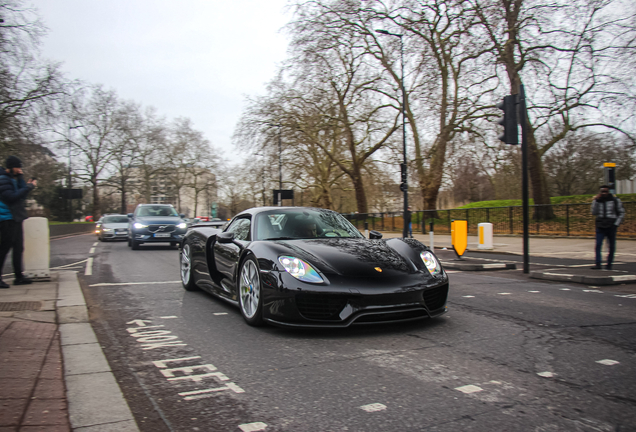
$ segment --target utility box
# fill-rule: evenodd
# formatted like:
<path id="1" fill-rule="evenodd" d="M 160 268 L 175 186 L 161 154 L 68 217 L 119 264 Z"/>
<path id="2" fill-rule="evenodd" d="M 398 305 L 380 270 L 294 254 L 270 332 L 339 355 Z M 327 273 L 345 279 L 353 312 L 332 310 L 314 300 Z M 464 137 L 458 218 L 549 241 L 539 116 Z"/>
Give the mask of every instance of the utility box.
<path id="1" fill-rule="evenodd" d="M 494 248 L 493 243 L 493 223 L 478 223 L 478 249 L 488 250 L 492 250 Z"/>
<path id="2" fill-rule="evenodd" d="M 23 258 L 25 276 L 31 278 L 38 280 L 46 280 L 50 279 L 50 243 L 48 219 L 41 217 L 32 217 L 27 219 L 23 222 L 24 240 L 24 253 Z"/>
<path id="3" fill-rule="evenodd" d="M 451 222 L 451 240 L 453 248 L 458 257 L 461 258 L 464 254 L 467 249 L 468 241 L 468 226 L 466 220 L 455 220 Z"/>

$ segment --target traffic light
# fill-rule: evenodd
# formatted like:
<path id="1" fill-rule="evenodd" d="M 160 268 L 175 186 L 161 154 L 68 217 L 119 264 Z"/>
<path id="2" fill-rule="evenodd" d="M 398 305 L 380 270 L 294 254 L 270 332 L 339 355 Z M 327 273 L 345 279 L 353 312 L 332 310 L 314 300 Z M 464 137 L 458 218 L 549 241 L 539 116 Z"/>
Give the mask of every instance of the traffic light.
<path id="1" fill-rule="evenodd" d="M 404 192 L 408 190 L 407 173 L 407 166 L 404 162 L 400 164 L 401 172 L 401 180 L 400 189 L 403 193 Z"/>
<path id="2" fill-rule="evenodd" d="M 518 144 L 517 115 L 516 99 L 517 99 L 516 95 L 509 95 L 504 97 L 503 101 L 496 105 L 498 108 L 504 111 L 504 116 L 497 123 L 504 126 L 504 133 L 499 136 L 499 139 L 507 144 L 516 145 Z"/>

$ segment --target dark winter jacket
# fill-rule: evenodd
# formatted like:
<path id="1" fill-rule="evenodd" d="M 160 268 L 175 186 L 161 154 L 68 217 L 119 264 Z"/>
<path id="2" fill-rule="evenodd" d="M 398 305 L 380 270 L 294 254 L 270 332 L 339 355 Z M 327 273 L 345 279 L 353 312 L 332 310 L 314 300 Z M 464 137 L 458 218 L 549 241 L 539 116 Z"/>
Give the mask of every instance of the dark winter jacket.
<path id="1" fill-rule="evenodd" d="M 593 200 L 591 208 L 591 214 L 597 217 L 597 226 L 600 221 L 604 219 L 613 219 L 613 225 L 619 226 L 624 218 L 625 212 L 624 208 L 620 199 L 617 198 L 612 195 L 597 200 Z"/>
<path id="2" fill-rule="evenodd" d="M 12 177 L 4 168 L 0 167 L 0 213 L 2 220 L 14 219 L 17 222 L 21 222 L 28 217 L 25 206 L 25 199 L 29 192 L 34 188 L 34 184 L 27 184 L 24 180 L 22 175 Z"/>

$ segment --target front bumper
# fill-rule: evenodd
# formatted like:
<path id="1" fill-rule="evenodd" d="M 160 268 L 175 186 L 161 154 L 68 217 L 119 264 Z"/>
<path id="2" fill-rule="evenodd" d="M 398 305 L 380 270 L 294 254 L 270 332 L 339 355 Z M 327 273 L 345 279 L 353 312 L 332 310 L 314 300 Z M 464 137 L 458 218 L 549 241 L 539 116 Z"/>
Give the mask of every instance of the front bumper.
<path id="1" fill-rule="evenodd" d="M 102 231 L 100 236 L 104 239 L 109 239 L 107 240 L 116 239 L 126 240 L 128 237 L 128 232 L 129 231 L 126 230 L 122 231 Z"/>
<path id="2" fill-rule="evenodd" d="M 131 236 L 132 239 L 141 243 L 162 242 L 181 242 L 185 233 L 177 232 L 165 233 L 161 233 L 158 237 L 157 233 L 147 233 L 149 232 L 141 233 L 132 231 Z"/>
<path id="3" fill-rule="evenodd" d="M 374 324 L 411 321 L 439 316 L 447 312 L 446 304 L 449 287 L 448 278 L 445 273 L 437 277 L 432 277 L 421 272 L 410 275 L 405 275 L 397 280 L 390 279 L 374 280 L 359 278 L 331 278 L 329 285 L 306 284 L 297 280 L 286 272 L 270 271 L 262 271 L 263 318 L 271 324 L 288 327 L 340 328 L 361 324 Z"/>

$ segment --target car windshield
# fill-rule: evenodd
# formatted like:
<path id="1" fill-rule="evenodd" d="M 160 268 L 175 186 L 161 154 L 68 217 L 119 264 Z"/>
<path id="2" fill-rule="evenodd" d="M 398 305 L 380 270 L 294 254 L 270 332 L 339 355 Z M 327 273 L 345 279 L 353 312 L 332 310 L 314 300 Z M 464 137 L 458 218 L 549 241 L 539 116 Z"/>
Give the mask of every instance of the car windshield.
<path id="1" fill-rule="evenodd" d="M 108 216 L 103 218 L 102 223 L 106 224 L 113 223 L 127 223 L 128 221 L 128 216 L 119 215 L 117 216 Z"/>
<path id="2" fill-rule="evenodd" d="M 138 210 L 137 216 L 160 216 L 158 217 L 165 216 L 172 216 L 174 217 L 179 215 L 174 208 L 169 206 L 143 206 Z"/>
<path id="3" fill-rule="evenodd" d="M 346 219 L 337 212 L 319 209 L 304 209 L 286 209 L 268 211 L 258 214 L 256 218 L 256 230 L 254 240 L 306 239 L 313 238 L 363 238 L 362 234 Z"/>

